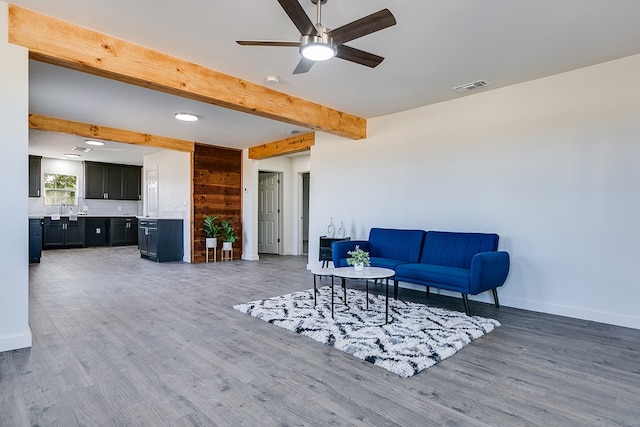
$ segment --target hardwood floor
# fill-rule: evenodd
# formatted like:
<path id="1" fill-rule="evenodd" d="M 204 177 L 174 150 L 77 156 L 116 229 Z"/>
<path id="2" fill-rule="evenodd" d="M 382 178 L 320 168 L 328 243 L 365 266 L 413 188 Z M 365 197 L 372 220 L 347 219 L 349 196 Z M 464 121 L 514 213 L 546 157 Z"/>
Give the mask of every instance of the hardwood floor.
<path id="1" fill-rule="evenodd" d="M 0 353 L 0 426 L 154 426 L 169 425 L 272 426 L 381 425 L 424 426 L 563 426 L 640 425 L 640 331 L 596 323 L 471 302 L 471 313 L 498 319 L 503 325 L 451 357 L 407 380 L 334 349 L 233 310 L 234 304 L 312 288 L 312 276 L 306 269 L 306 257 L 261 256 L 261 260 L 208 264 L 156 263 L 140 259 L 134 246 L 44 251 L 42 264 L 30 266 L 30 323 L 33 335 L 33 348 Z M 462 311 L 461 300 L 433 295 L 427 300 L 433 304 Z M 424 293 L 401 289 L 400 298 L 425 301 Z"/>

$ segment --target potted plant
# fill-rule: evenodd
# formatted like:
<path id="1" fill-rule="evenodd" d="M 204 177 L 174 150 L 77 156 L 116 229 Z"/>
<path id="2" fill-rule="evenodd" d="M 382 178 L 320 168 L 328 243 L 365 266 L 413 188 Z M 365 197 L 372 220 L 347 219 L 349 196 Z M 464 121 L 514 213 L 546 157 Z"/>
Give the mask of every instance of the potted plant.
<path id="1" fill-rule="evenodd" d="M 347 260 L 347 264 L 354 266 L 354 271 L 362 271 L 365 266 L 370 266 L 370 260 L 369 253 L 363 250 L 357 245 L 356 245 L 354 250 L 346 252 L 351 256 Z"/>
<path id="2" fill-rule="evenodd" d="M 216 222 L 219 216 L 205 216 L 203 223 L 206 240 L 206 248 L 217 248 L 217 239 L 221 234 L 221 226 Z"/>
<path id="3" fill-rule="evenodd" d="M 221 232 L 221 236 L 223 240 L 223 250 L 232 250 L 232 244 L 237 238 L 235 231 L 232 226 L 229 220 L 223 220 L 220 222 Z"/>

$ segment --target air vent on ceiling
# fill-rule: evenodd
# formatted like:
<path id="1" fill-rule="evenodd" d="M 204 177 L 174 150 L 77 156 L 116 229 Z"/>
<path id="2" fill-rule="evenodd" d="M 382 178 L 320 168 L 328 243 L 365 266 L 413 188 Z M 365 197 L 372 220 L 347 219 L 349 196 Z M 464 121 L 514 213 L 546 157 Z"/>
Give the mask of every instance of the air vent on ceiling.
<path id="1" fill-rule="evenodd" d="M 86 152 L 90 152 L 92 149 L 88 147 L 82 147 L 76 146 L 71 150 L 75 151 Z"/>
<path id="2" fill-rule="evenodd" d="M 461 93 L 474 89 L 480 88 L 490 84 L 490 83 L 485 80 L 478 80 L 476 81 L 460 85 L 452 88 L 452 90 L 457 91 L 455 92 Z"/>

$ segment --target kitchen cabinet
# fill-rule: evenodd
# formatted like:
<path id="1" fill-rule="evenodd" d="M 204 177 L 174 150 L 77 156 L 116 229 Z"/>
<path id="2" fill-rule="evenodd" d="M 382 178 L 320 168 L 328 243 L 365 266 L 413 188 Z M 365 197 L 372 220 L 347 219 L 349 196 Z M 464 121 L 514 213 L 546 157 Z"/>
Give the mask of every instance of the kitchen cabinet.
<path id="1" fill-rule="evenodd" d="M 29 263 L 40 263 L 41 254 L 42 248 L 42 224 L 43 220 L 40 218 L 29 218 Z"/>
<path id="2" fill-rule="evenodd" d="M 127 217 L 113 217 L 109 219 L 109 246 L 124 245 L 134 245 L 138 244 L 138 223 L 137 218 Z"/>
<path id="3" fill-rule="evenodd" d="M 63 217 L 58 220 L 53 220 L 48 217 L 44 219 L 43 234 L 43 249 L 71 247 L 83 247 L 85 244 L 85 218 L 78 218 L 77 221 L 70 221 L 68 217 Z"/>
<path id="4" fill-rule="evenodd" d="M 41 164 L 42 156 L 35 156 L 29 155 L 29 197 L 41 197 Z"/>
<path id="5" fill-rule="evenodd" d="M 100 217 L 87 217 L 85 220 L 85 246 L 89 247 L 106 246 L 107 242 L 108 218 Z"/>
<path id="6" fill-rule="evenodd" d="M 141 190 L 141 167 L 137 166 L 113 164 L 108 163 L 84 162 L 85 192 L 85 199 L 92 199 L 125 200 L 140 200 Z"/>
<path id="7" fill-rule="evenodd" d="M 183 219 L 139 219 L 139 228 L 138 241 L 141 257 L 158 262 L 177 261 L 182 261 L 183 255 Z"/>

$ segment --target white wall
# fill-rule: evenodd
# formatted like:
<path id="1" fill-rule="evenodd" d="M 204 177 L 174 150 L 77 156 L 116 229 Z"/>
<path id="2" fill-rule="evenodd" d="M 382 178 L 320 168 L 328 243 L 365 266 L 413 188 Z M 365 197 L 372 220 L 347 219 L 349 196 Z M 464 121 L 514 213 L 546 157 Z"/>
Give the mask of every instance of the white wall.
<path id="1" fill-rule="evenodd" d="M 8 25 L 8 4 L 0 1 L 0 57 L 2 61 L 0 68 L 0 141 L 4 153 L 0 156 L 0 179 L 7 184 L 3 190 L 3 211 L 0 223 L 0 233 L 4 240 L 1 260 L 2 279 L 0 283 L 0 352 L 32 346 L 32 339 L 29 324 L 28 300 L 29 296 L 28 275 L 28 155 L 28 50 L 7 43 Z"/>
<path id="2" fill-rule="evenodd" d="M 366 238 L 371 226 L 427 229 L 431 230 L 494 232 L 500 234 L 500 248 L 511 253 L 511 271 L 506 284 L 498 292 L 504 305 L 640 328 L 639 298 L 640 242 L 640 89 L 636 83 L 640 70 L 639 55 L 555 76 L 370 120 L 367 140 L 353 141 L 318 132 L 312 154 L 310 242 L 325 232 L 329 217 L 344 221 L 351 238 Z M 309 263 L 317 264 L 318 248 L 310 244 Z M 490 295 L 483 294 L 475 299 L 490 302 Z"/>
<path id="3" fill-rule="evenodd" d="M 41 167 L 41 178 L 45 173 L 72 175 L 77 177 L 77 187 L 78 205 L 69 206 L 75 212 L 83 209 L 86 205 L 88 214 L 93 215 L 142 215 L 142 201 L 108 200 L 84 199 L 84 164 L 80 161 L 46 158 L 42 158 Z M 29 215 L 44 215 L 52 213 L 60 213 L 60 206 L 45 206 L 45 197 L 29 197 Z"/>
<path id="4" fill-rule="evenodd" d="M 145 156 L 143 162 L 143 201 L 146 199 L 146 170 L 157 170 L 158 204 L 159 218 L 183 218 L 184 249 L 183 262 L 190 262 L 191 256 L 191 225 L 192 217 L 191 194 L 191 153 L 166 150 L 157 153 Z M 146 200 L 143 205 L 143 215 L 147 214 Z"/>

